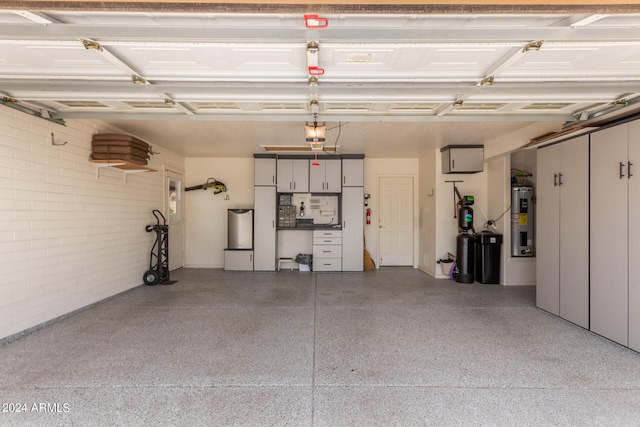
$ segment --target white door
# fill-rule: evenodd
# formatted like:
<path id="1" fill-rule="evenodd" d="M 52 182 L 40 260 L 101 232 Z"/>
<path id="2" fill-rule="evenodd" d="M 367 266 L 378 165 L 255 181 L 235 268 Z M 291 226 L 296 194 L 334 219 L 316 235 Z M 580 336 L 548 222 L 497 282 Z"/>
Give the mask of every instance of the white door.
<path id="1" fill-rule="evenodd" d="M 165 170 L 165 176 L 164 180 L 165 184 L 164 211 L 169 227 L 169 257 L 169 271 L 184 267 L 184 226 L 183 228 L 184 215 L 182 203 L 183 185 L 183 175 L 174 171 Z"/>
<path id="2" fill-rule="evenodd" d="M 414 229 L 413 206 L 413 177 L 380 177 L 378 181 L 379 197 L 379 213 L 378 217 L 379 233 L 379 266 L 413 266 L 413 249 L 414 245 L 413 236 Z"/>

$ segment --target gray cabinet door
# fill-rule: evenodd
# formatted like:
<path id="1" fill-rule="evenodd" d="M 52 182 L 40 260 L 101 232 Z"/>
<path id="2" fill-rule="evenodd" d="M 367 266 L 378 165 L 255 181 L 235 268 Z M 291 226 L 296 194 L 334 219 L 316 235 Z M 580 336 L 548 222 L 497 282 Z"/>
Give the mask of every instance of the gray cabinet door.
<path id="1" fill-rule="evenodd" d="M 309 173 L 309 188 L 311 193 L 337 193 L 341 192 L 341 161 L 338 159 L 323 159 L 321 160 L 313 161 L 313 163 L 317 163 L 317 166 L 310 166 Z"/>
<path id="2" fill-rule="evenodd" d="M 631 173 L 632 177 L 629 177 L 629 207 L 630 217 L 628 234 L 629 240 L 629 347 L 636 351 L 640 351 L 640 223 L 635 220 L 635 216 L 640 210 L 640 120 L 629 123 L 629 151 L 628 168 L 627 173 Z"/>
<path id="3" fill-rule="evenodd" d="M 277 164 L 277 191 L 284 193 L 292 192 L 303 193 L 309 192 L 309 160 L 305 159 L 278 159 Z"/>
<path id="4" fill-rule="evenodd" d="M 305 159 L 296 159 L 292 161 L 293 165 L 293 169 L 292 173 L 293 181 L 293 192 L 304 193 L 309 192 L 309 160 Z"/>
<path id="5" fill-rule="evenodd" d="M 346 187 L 342 189 L 342 217 L 343 221 L 342 238 L 342 271 L 363 271 L 364 261 L 364 242 L 363 244 L 364 234 L 363 187 Z"/>
<path id="6" fill-rule="evenodd" d="M 342 159 L 342 185 L 352 187 L 352 186 L 359 187 L 364 187 L 364 159 Z"/>
<path id="7" fill-rule="evenodd" d="M 536 239 L 537 243 L 536 278 L 536 304 L 539 308 L 559 316 L 560 274 L 560 263 L 559 216 L 560 210 L 559 197 L 558 174 L 560 170 L 560 145 L 555 145 L 537 150 L 537 216 Z"/>
<path id="8" fill-rule="evenodd" d="M 269 185 L 276 185 L 276 158 L 255 158 L 254 161 L 254 185 L 258 186 Z"/>
<path id="9" fill-rule="evenodd" d="M 277 193 L 288 192 L 293 192 L 293 159 L 277 159 Z"/>
<path id="10" fill-rule="evenodd" d="M 276 267 L 276 187 L 270 186 L 256 186 L 254 189 L 254 243 L 253 266 L 254 270 L 259 271 L 275 271 Z"/>
<path id="11" fill-rule="evenodd" d="M 628 183 L 626 166 L 628 155 L 628 125 L 624 124 L 591 134 L 590 198 L 590 329 L 596 333 L 624 345 L 628 345 L 628 236 Z"/>
<path id="12" fill-rule="evenodd" d="M 589 329 L 589 247 L 588 243 L 589 215 L 589 136 L 583 136 L 560 144 L 560 175 L 558 179 L 560 198 L 559 208 L 560 220 L 559 228 L 560 253 L 559 257 L 560 265 L 560 298 L 559 311 L 561 317 L 582 327 Z"/>

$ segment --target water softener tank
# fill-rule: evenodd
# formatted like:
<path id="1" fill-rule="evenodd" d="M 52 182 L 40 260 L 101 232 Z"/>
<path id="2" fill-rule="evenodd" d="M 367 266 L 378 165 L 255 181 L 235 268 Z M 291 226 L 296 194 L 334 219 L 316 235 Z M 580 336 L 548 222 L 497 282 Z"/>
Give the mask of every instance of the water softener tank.
<path id="1" fill-rule="evenodd" d="M 458 275 L 456 281 L 460 283 L 474 283 L 474 257 L 475 253 L 474 250 L 475 237 L 468 233 L 460 233 L 456 239 L 456 263 L 458 271 Z"/>

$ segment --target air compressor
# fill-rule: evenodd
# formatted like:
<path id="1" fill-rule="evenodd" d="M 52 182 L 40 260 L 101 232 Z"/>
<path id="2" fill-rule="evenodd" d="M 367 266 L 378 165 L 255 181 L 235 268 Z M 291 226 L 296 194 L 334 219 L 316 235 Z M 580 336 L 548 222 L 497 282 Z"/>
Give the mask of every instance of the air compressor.
<path id="1" fill-rule="evenodd" d="M 460 197 L 456 187 L 454 188 L 459 198 L 458 204 L 458 225 L 459 233 L 456 239 L 456 264 L 458 272 L 456 281 L 460 283 L 474 283 L 475 240 L 473 222 L 473 210 L 471 206 L 474 204 L 474 196 L 467 195 Z"/>

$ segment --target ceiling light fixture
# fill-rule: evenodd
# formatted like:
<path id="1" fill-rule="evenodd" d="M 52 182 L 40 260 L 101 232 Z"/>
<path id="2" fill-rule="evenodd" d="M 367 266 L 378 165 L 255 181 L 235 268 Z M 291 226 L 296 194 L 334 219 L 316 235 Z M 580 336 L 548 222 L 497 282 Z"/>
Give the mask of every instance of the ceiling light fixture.
<path id="1" fill-rule="evenodd" d="M 312 144 L 323 144 L 325 140 L 326 132 L 326 126 L 324 122 L 312 121 L 314 122 L 306 122 L 305 130 L 306 136 L 306 142 Z"/>

